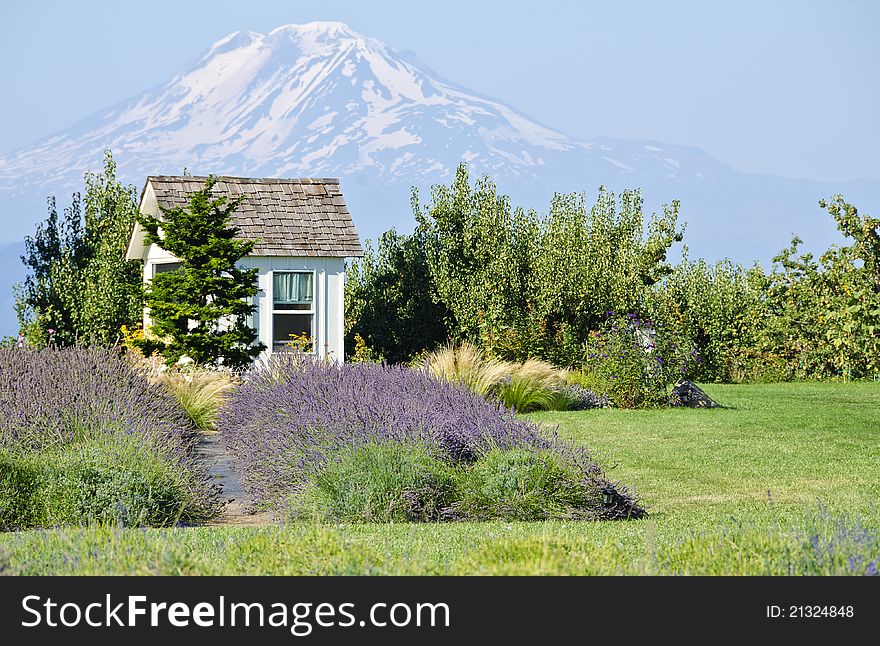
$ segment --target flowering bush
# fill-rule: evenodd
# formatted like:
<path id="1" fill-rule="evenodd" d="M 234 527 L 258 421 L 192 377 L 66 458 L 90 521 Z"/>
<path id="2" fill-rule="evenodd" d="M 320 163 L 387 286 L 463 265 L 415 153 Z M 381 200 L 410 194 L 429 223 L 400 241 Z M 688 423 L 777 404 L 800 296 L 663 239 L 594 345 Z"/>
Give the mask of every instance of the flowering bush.
<path id="1" fill-rule="evenodd" d="M 607 322 L 602 330 L 591 333 L 584 347 L 582 382 L 587 387 L 607 396 L 619 407 L 628 408 L 656 405 L 666 402 L 673 384 L 688 375 L 689 369 L 701 361 L 696 349 L 673 335 L 659 333 L 650 321 L 643 320 L 634 314 L 618 315 L 609 311 Z"/>
<path id="2" fill-rule="evenodd" d="M 216 513 L 216 494 L 205 468 L 194 460 L 191 449 L 196 438 L 184 412 L 161 386 L 150 384 L 129 362 L 111 350 L 92 348 L 49 349 L 40 350 L 0 349 L 0 527 L 12 528 L 113 519 L 132 524 L 164 525 L 205 519 Z"/>
<path id="3" fill-rule="evenodd" d="M 570 476 L 595 492 L 606 490 L 614 493 L 606 503 L 600 494 L 581 510 L 580 517 L 611 518 L 643 515 L 635 497 L 626 489 L 609 482 L 588 451 L 542 433 L 534 423 L 517 418 L 512 410 L 488 401 L 461 386 L 437 380 L 417 369 L 368 363 L 339 365 L 331 362 L 316 362 L 291 353 L 275 354 L 266 365 L 253 368 L 221 412 L 219 427 L 224 442 L 237 462 L 243 483 L 260 506 L 285 506 L 312 486 L 323 470 L 353 458 L 352 464 L 383 463 L 378 459 L 368 460 L 362 455 L 350 456 L 360 448 L 388 443 L 420 447 L 433 459 L 464 468 L 479 462 L 488 452 L 516 449 L 553 452 L 565 464 Z M 365 470 L 343 468 L 333 481 Z"/>

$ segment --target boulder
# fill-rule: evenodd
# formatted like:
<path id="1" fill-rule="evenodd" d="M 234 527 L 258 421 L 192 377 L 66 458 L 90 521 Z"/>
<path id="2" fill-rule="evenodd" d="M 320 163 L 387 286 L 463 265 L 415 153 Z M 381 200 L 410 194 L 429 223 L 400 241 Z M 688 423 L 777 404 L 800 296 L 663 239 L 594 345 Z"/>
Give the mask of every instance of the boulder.
<path id="1" fill-rule="evenodd" d="M 563 388 L 569 401 L 569 406 L 568 410 L 576 411 L 610 407 L 612 403 L 610 399 L 578 385 L 569 385 Z"/>
<path id="2" fill-rule="evenodd" d="M 709 397 L 704 391 L 691 381 L 687 380 L 680 380 L 674 387 L 670 396 L 670 403 L 674 406 L 681 406 L 695 408 L 714 408 L 719 406 L 716 402 Z"/>

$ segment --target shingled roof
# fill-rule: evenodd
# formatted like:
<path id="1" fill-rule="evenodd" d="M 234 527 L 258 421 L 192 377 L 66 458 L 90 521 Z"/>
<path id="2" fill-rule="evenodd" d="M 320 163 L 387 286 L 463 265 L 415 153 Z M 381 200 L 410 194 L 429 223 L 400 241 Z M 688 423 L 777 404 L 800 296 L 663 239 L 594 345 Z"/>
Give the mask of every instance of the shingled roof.
<path id="1" fill-rule="evenodd" d="M 212 192 L 233 198 L 243 194 L 245 198 L 233 215 L 234 224 L 241 230 L 242 237 L 256 242 L 252 256 L 295 256 L 358 257 L 363 255 L 361 243 L 340 189 L 338 180 L 331 178 L 306 178 L 296 179 L 250 178 L 219 176 Z M 203 188 L 207 177 L 189 176 L 148 176 L 146 186 L 151 184 L 159 206 L 168 209 L 187 206 L 191 194 Z"/>

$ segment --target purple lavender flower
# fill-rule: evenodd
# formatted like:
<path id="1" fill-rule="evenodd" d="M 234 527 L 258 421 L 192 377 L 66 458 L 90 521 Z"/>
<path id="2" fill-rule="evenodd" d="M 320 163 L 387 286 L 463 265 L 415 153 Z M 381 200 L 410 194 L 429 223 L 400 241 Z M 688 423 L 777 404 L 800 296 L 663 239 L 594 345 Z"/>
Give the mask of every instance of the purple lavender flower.
<path id="1" fill-rule="evenodd" d="M 439 457 L 455 463 L 472 463 L 491 448 L 510 449 L 553 450 L 562 454 L 589 482 L 610 485 L 588 450 L 544 434 L 535 423 L 518 418 L 511 409 L 492 403 L 462 387 L 438 380 L 421 371 L 399 366 L 372 364 L 341 364 L 312 361 L 290 354 L 273 355 L 268 364 L 255 366 L 224 406 L 218 424 L 222 440 L 235 460 L 244 485 L 258 505 L 278 506 L 295 493 L 328 462 L 338 460 L 345 450 L 377 442 L 417 442 Z M 638 516 L 644 514 L 633 495 L 615 484 L 618 493 L 612 506 L 599 512 L 601 517 Z"/>
<path id="2" fill-rule="evenodd" d="M 32 452 L 58 448 L 92 438 L 124 434 L 159 455 L 177 472 L 190 474 L 194 501 L 202 493 L 201 505 L 212 506 L 216 493 L 206 466 L 197 462 L 191 451 L 197 437 L 183 409 L 161 385 L 151 384 L 119 353 L 104 348 L 48 348 L 44 350 L 0 348 L 0 448 L 18 452 Z"/>

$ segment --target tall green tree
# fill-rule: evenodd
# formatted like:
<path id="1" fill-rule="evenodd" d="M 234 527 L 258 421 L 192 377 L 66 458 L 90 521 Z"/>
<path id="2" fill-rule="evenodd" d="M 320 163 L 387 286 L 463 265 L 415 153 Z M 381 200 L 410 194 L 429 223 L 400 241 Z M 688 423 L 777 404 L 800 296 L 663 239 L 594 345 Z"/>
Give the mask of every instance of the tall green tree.
<path id="1" fill-rule="evenodd" d="M 124 254 L 135 219 L 137 205 L 135 187 L 121 185 L 116 176 L 116 165 L 110 152 L 106 150 L 102 174 L 87 173 L 85 199 L 75 192 L 70 206 L 59 216 L 54 196 L 48 199 L 49 213 L 47 219 L 38 225 L 35 234 L 25 238 L 25 254 L 21 259 L 29 271 L 24 283 L 18 286 L 16 307 L 20 325 L 31 343 L 69 345 L 79 342 L 111 344 L 118 338 L 120 327 L 139 319 L 142 305 L 141 262 L 124 260 Z"/>
<path id="2" fill-rule="evenodd" d="M 159 351 L 170 366 L 185 357 L 199 364 L 220 364 L 238 369 L 248 365 L 266 348 L 262 343 L 256 343 L 257 333 L 248 325 L 247 318 L 255 309 L 253 298 L 258 290 L 256 283 L 257 270 L 239 267 L 237 263 L 252 251 L 255 242 L 236 238 L 239 231 L 232 223 L 232 216 L 244 196 L 230 200 L 225 196 L 215 196 L 212 190 L 218 179 L 211 175 L 202 189 L 192 194 L 187 207 L 161 208 L 161 218 L 140 213 L 138 220 L 145 231 L 147 243 L 158 245 L 178 258 L 182 264 L 178 270 L 157 274 L 146 289 L 146 300 L 152 325 L 142 347 L 147 352 Z"/>
<path id="3" fill-rule="evenodd" d="M 433 186 L 429 204 L 422 206 L 414 194 L 413 206 L 420 235 L 425 242 L 429 269 L 439 299 L 452 313 L 452 336 L 474 342 L 491 354 L 519 359 L 535 356 L 565 364 L 577 356 L 590 330 L 598 329 L 609 310 L 640 313 L 645 307 L 646 289 L 673 270 L 665 259 L 670 246 L 683 238 L 677 224 L 678 202 L 649 217 L 646 232 L 640 192 L 627 190 L 616 200 L 614 194 L 600 188 L 598 200 L 591 206 L 583 194 L 555 195 L 547 216 L 511 206 L 509 198 L 498 193 L 495 183 L 485 176 L 471 184 L 466 166 L 461 164 L 451 185 Z"/>
<path id="4" fill-rule="evenodd" d="M 781 353 L 797 356 L 799 376 L 816 377 L 836 376 L 855 378 L 880 375 L 880 219 L 861 214 L 839 194 L 827 201 L 821 200 L 819 204 L 832 216 L 848 244 L 833 245 L 816 259 L 810 254 L 798 255 L 799 238 L 774 259 L 776 265 L 770 276 L 767 301 L 773 316 L 773 340 Z"/>
<path id="5" fill-rule="evenodd" d="M 121 325 L 129 325 L 141 319 L 143 304 L 143 265 L 139 260 L 125 261 L 124 257 L 138 212 L 137 189 L 132 185 L 125 186 L 117 180 L 116 164 L 108 150 L 105 154 L 103 174 L 88 173 L 85 178 L 86 190 L 84 201 L 85 245 L 88 250 L 88 259 L 84 267 L 81 314 L 92 341 L 109 345 L 117 340 Z"/>
<path id="6" fill-rule="evenodd" d="M 405 362 L 424 349 L 433 349 L 448 339 L 451 313 L 436 297 L 434 286 L 428 267 L 424 243 L 419 234 L 401 235 L 392 229 L 381 235 L 375 248 L 367 241 L 364 257 L 352 263 L 346 274 L 345 298 L 346 326 L 346 355 L 353 356 L 356 344 L 355 334 L 359 334 L 369 348 L 391 363 Z"/>

